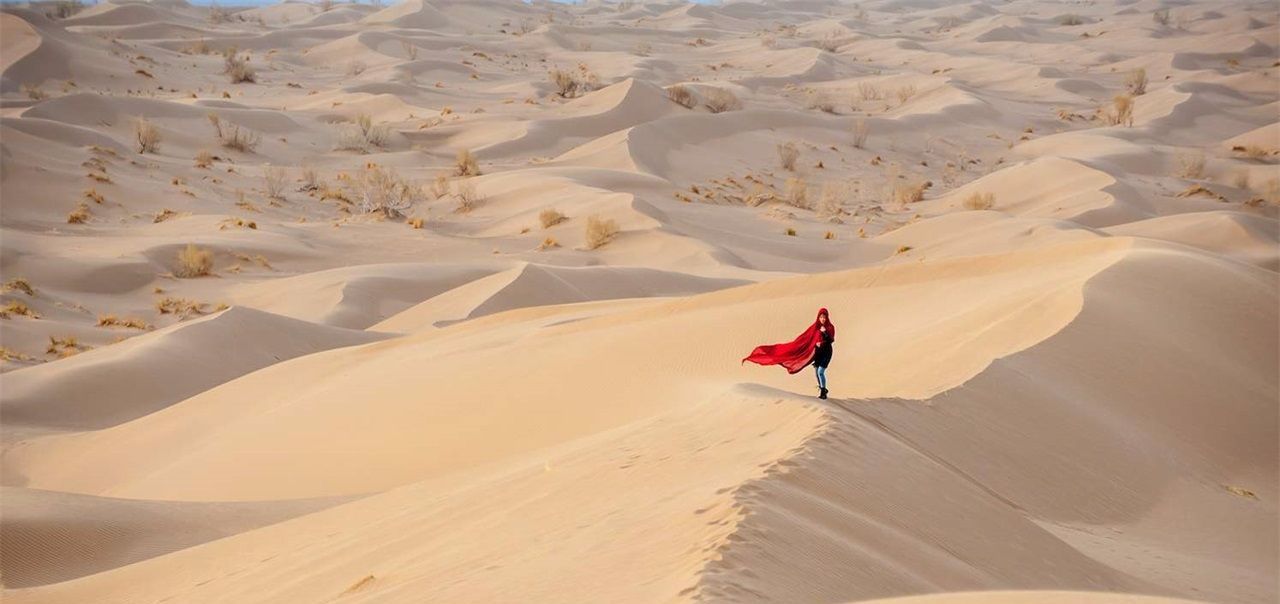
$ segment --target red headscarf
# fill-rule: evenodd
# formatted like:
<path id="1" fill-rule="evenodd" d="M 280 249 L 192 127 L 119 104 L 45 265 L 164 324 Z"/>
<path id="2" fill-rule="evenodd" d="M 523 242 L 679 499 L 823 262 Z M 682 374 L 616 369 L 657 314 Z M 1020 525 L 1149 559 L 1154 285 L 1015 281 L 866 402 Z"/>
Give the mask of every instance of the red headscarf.
<path id="1" fill-rule="evenodd" d="M 749 361 L 762 365 L 782 365 L 792 374 L 797 373 L 809 364 L 817 345 L 821 340 L 821 334 L 819 330 L 822 326 L 816 318 L 814 323 L 810 326 L 793 341 L 785 343 L 758 346 L 753 351 L 743 362 Z M 835 326 L 830 320 L 827 309 L 823 308 L 818 311 L 818 317 L 827 316 L 826 328 L 833 342 L 835 337 Z"/>

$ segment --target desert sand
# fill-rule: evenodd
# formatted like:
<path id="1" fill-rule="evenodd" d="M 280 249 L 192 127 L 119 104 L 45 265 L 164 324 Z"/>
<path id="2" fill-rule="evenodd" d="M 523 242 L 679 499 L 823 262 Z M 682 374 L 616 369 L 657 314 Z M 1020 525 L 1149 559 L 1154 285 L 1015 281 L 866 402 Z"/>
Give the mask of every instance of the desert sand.
<path id="1" fill-rule="evenodd" d="M 0 575 L 5 603 L 396 602 L 881 602 L 885 604 L 1273 602 L 1280 598 L 1277 507 L 1280 440 L 1280 13 L 1273 2 L 995 2 L 795 0 L 715 4 L 410 0 L 391 5 L 286 2 L 254 8 L 111 0 L 94 5 L 6 5 L 0 12 L 0 448 Z M 792 339 L 822 306 L 840 329 L 824 401 L 809 374 L 739 363 L 755 345 Z"/>

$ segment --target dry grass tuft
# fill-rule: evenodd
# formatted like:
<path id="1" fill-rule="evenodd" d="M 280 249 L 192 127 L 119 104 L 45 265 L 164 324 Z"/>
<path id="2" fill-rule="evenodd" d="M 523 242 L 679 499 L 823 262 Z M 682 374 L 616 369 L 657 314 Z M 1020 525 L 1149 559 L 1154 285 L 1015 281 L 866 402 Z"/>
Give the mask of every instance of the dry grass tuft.
<path id="1" fill-rule="evenodd" d="M 469 213 L 481 204 L 484 199 L 478 192 L 475 187 L 474 183 L 467 181 L 458 181 L 455 186 L 455 195 L 457 203 L 455 210 L 456 213 Z"/>
<path id="2" fill-rule="evenodd" d="M 214 161 L 214 157 L 210 151 L 202 150 L 194 157 L 194 165 L 198 168 L 207 169 L 211 167 Z"/>
<path id="3" fill-rule="evenodd" d="M 459 176 L 477 176 L 481 174 L 476 156 L 468 149 L 460 149 L 455 156 L 455 174 Z"/>
<path id="4" fill-rule="evenodd" d="M 691 90 L 686 86 L 677 84 L 666 88 L 668 99 L 686 108 L 692 109 L 697 103 L 697 99 Z"/>
<path id="5" fill-rule="evenodd" d="M 47 354 L 53 354 L 63 358 L 71 356 L 89 348 L 88 346 L 81 345 L 74 336 L 69 336 L 61 338 L 50 336 L 50 344 L 46 350 Z"/>
<path id="6" fill-rule="evenodd" d="M 738 97 L 728 90 L 721 88 L 709 88 L 704 94 L 704 105 L 713 113 L 720 113 L 730 111 L 738 110 L 742 108 L 742 104 Z"/>
<path id="7" fill-rule="evenodd" d="M 894 92 L 899 101 L 899 105 L 905 105 L 906 102 L 916 94 L 917 90 L 915 85 L 910 84 L 901 86 Z"/>
<path id="8" fill-rule="evenodd" d="M 800 177 L 790 177 L 785 181 L 783 200 L 789 205 L 803 209 L 811 209 L 811 202 L 808 197 L 808 183 Z"/>
<path id="9" fill-rule="evenodd" d="M 359 204 L 360 210 L 366 213 L 381 212 L 386 218 L 394 218 L 405 215 L 420 198 L 420 187 L 404 179 L 393 169 L 370 164 L 355 183 L 360 200 Z"/>
<path id="10" fill-rule="evenodd" d="M 406 223 L 414 229 L 422 229 L 425 225 L 425 219 L 421 217 L 412 217 Z"/>
<path id="11" fill-rule="evenodd" d="M 0 319 L 9 319 L 11 315 L 25 316 L 34 319 L 39 319 L 40 315 L 33 310 L 25 303 L 19 300 L 7 300 L 0 308 Z"/>
<path id="12" fill-rule="evenodd" d="M 826 231 L 823 238 L 826 240 L 832 240 L 836 239 L 836 236 L 834 232 L 830 231 Z"/>
<path id="13" fill-rule="evenodd" d="M 180 278 L 193 278 L 210 275 L 213 268 L 213 256 L 210 251 L 201 249 L 192 244 L 188 244 L 184 249 L 177 253 L 177 268 L 173 273 Z"/>
<path id="14" fill-rule="evenodd" d="M 1124 83 L 1126 89 L 1129 95 L 1134 96 L 1138 96 L 1145 94 L 1148 83 L 1148 78 L 1144 68 L 1137 68 L 1130 72 L 1126 77 Z"/>
<path id="15" fill-rule="evenodd" d="M 122 327 L 143 330 L 149 330 L 151 327 L 145 320 L 134 317 L 118 317 L 113 314 L 98 315 L 97 326 L 104 327 Z"/>
<path id="16" fill-rule="evenodd" d="M 776 145 L 776 151 L 778 155 L 780 164 L 782 168 L 788 171 L 794 172 L 800 155 L 800 150 L 794 141 Z"/>
<path id="17" fill-rule="evenodd" d="M 587 249 L 592 250 L 596 249 L 608 243 L 613 240 L 619 231 L 617 223 L 612 219 L 605 219 L 592 215 L 587 218 L 585 229 L 586 238 L 585 242 Z"/>
<path id="18" fill-rule="evenodd" d="M 159 223 L 169 219 L 178 215 L 172 209 L 165 208 L 153 217 L 153 223 Z"/>
<path id="19" fill-rule="evenodd" d="M 84 203 L 79 203 L 77 208 L 69 213 L 67 217 L 67 224 L 83 224 L 87 222 L 90 216 L 89 211 L 89 206 Z"/>
<path id="20" fill-rule="evenodd" d="M 1205 156 L 1201 153 L 1187 153 L 1177 155 L 1178 167 L 1175 174 L 1179 177 L 1186 179 L 1200 179 L 1204 177 L 1205 161 Z"/>
<path id="21" fill-rule="evenodd" d="M 785 231 L 785 235 L 793 237 L 797 236 L 797 232 L 795 228 L 791 227 L 788 227 Z"/>
<path id="22" fill-rule="evenodd" d="M 860 98 L 864 101 L 879 100 L 883 98 L 883 93 L 879 87 L 868 82 L 859 82 L 858 87 L 858 93 Z"/>
<path id="23" fill-rule="evenodd" d="M 898 204 L 904 206 L 910 203 L 921 201 L 924 197 L 924 192 L 927 187 L 926 183 L 918 181 L 913 181 L 909 182 L 899 182 L 894 184 L 892 194 L 893 201 Z"/>
<path id="24" fill-rule="evenodd" d="M 288 175 L 287 170 L 281 167 L 274 167 L 270 165 L 264 165 L 263 170 L 263 177 L 266 193 L 269 198 L 273 199 L 284 200 L 284 190 Z"/>
<path id="25" fill-rule="evenodd" d="M 994 207 L 994 194 L 989 192 L 974 192 L 963 200 L 962 205 L 965 209 L 972 210 L 988 210 Z"/>
<path id="26" fill-rule="evenodd" d="M 869 126 L 866 120 L 862 118 L 858 118 L 854 123 L 853 132 L 853 146 L 859 149 L 863 149 L 869 134 Z"/>
<path id="27" fill-rule="evenodd" d="M 539 220 L 543 229 L 549 228 L 567 220 L 565 215 L 554 209 L 549 208 L 541 211 L 539 215 Z"/>
<path id="28" fill-rule="evenodd" d="M 234 124 L 225 127 L 218 115 L 213 113 L 208 113 L 207 118 L 215 130 L 216 137 L 222 147 L 243 152 L 253 152 L 261 140 L 261 136 L 257 133 Z"/>
<path id="29" fill-rule="evenodd" d="M 1260 145 L 1250 144 L 1251 145 L 1233 146 L 1231 151 L 1243 154 L 1246 158 L 1257 161 L 1265 160 L 1277 152 L 1273 149 L 1267 148 Z"/>
<path id="30" fill-rule="evenodd" d="M 1258 498 L 1254 492 L 1245 488 L 1232 485 L 1223 485 L 1227 491 L 1235 495 L 1249 499 L 1257 500 Z"/>
<path id="31" fill-rule="evenodd" d="M 256 83 L 256 72 L 248 63 L 248 58 L 240 56 L 234 47 L 230 47 L 224 50 L 224 73 L 229 77 L 231 84 L 244 83 Z"/>
<path id="32" fill-rule="evenodd" d="M 36 295 L 34 289 L 26 279 L 19 277 L 11 279 L 3 284 L 2 291 L 6 292 L 19 291 L 24 293 L 28 296 L 34 297 Z"/>
<path id="33" fill-rule="evenodd" d="M 193 316 L 202 315 L 207 313 L 206 304 L 187 299 L 170 297 L 167 296 L 157 301 L 155 305 L 156 310 L 161 314 L 173 314 L 183 319 Z"/>
<path id="34" fill-rule="evenodd" d="M 386 148 L 391 133 L 389 125 L 383 124 L 375 124 L 369 114 L 358 114 L 351 123 L 343 127 L 339 134 L 335 149 L 340 150 L 352 150 L 367 154 L 372 148 Z"/>
<path id="35" fill-rule="evenodd" d="M 541 242 L 538 248 L 539 251 L 543 251 L 560 247 L 559 243 L 554 237 L 548 236 Z"/>
<path id="36" fill-rule="evenodd" d="M 87 199 L 97 204 L 102 204 L 105 202 L 105 198 L 101 193 L 97 192 L 95 188 L 91 188 L 84 191 L 83 196 Z"/>
<path id="37" fill-rule="evenodd" d="M 1113 98 L 1111 109 L 1104 108 L 1099 110 L 1106 123 L 1113 126 L 1120 125 L 1133 126 L 1133 114 L 1134 102 L 1133 97 L 1127 95 L 1118 95 Z"/>
<path id="38" fill-rule="evenodd" d="M 134 124 L 134 131 L 137 148 L 139 153 L 154 153 L 158 152 L 161 139 L 161 134 L 158 128 L 145 118 L 138 118 Z"/>

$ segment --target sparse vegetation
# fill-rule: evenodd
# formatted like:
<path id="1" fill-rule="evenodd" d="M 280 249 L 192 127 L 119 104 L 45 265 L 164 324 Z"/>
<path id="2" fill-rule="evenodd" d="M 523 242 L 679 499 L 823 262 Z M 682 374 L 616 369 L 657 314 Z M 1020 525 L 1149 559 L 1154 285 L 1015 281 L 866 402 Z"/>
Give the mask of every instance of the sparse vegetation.
<path id="1" fill-rule="evenodd" d="M 905 105 L 907 101 L 915 95 L 917 91 L 916 85 L 911 84 L 901 86 L 896 89 L 895 94 L 899 101 L 899 105 Z"/>
<path id="2" fill-rule="evenodd" d="M 553 237 L 547 235 L 541 243 L 538 248 L 541 252 L 547 250 L 560 247 L 559 242 Z"/>
<path id="3" fill-rule="evenodd" d="M 405 215 L 420 198 L 419 187 L 402 178 L 395 170 L 370 164 L 356 182 L 360 210 L 365 213 L 381 212 L 386 218 L 394 218 Z"/>
<path id="4" fill-rule="evenodd" d="M 478 164 L 478 161 L 474 154 L 468 149 L 460 149 L 455 156 L 455 173 L 459 176 L 477 176 L 481 174 Z"/>
<path id="5" fill-rule="evenodd" d="M 199 248 L 192 244 L 188 244 L 185 248 L 179 251 L 177 255 L 177 266 L 173 274 L 180 278 L 194 278 L 211 275 L 213 267 L 213 256 L 210 251 Z"/>
<path id="6" fill-rule="evenodd" d="M 788 236 L 794 237 L 797 236 L 797 232 L 795 228 L 791 227 L 787 227 L 784 232 Z"/>
<path id="7" fill-rule="evenodd" d="M 268 197 L 272 199 L 284 199 L 284 191 L 287 178 L 287 170 L 282 167 L 276 167 L 269 165 L 264 165 L 263 170 L 263 178 L 266 192 Z"/>
<path id="8" fill-rule="evenodd" d="M 879 100 L 883 98 L 883 94 L 880 88 L 868 82 L 859 82 L 858 89 L 859 97 L 864 101 Z"/>
<path id="9" fill-rule="evenodd" d="M 23 316 L 34 319 L 40 318 L 40 315 L 30 308 L 26 303 L 19 300 L 14 300 L 10 299 L 0 306 L 0 319 L 9 319 L 12 315 Z"/>
<path id="10" fill-rule="evenodd" d="M 793 142 L 789 142 L 776 145 L 776 151 L 779 158 L 780 166 L 784 169 L 788 171 L 794 172 L 800 155 L 799 147 Z"/>
<path id="11" fill-rule="evenodd" d="M 25 83 L 20 86 L 22 91 L 30 100 L 43 100 L 48 96 L 38 84 Z"/>
<path id="12" fill-rule="evenodd" d="M 477 191 L 473 182 L 469 181 L 458 181 L 455 186 L 455 195 L 457 203 L 455 210 L 458 213 L 467 213 L 479 206 L 483 199 Z"/>
<path id="13" fill-rule="evenodd" d="M 224 125 L 217 114 L 209 113 L 207 118 L 215 130 L 217 140 L 222 147 L 248 153 L 253 152 L 261 140 L 261 136 L 257 133 L 241 127 L 236 124 Z"/>
<path id="14" fill-rule="evenodd" d="M 803 209 L 811 209 L 811 203 L 808 197 L 808 185 L 806 181 L 798 177 L 790 177 L 785 182 L 783 200 L 789 205 Z"/>
<path id="15" fill-rule="evenodd" d="M 198 302 L 188 299 L 169 297 L 167 296 L 156 301 L 155 306 L 156 310 L 161 314 L 173 314 L 183 319 L 198 315 L 207 314 L 206 308 L 207 304 Z"/>
<path id="16" fill-rule="evenodd" d="M 972 210 L 988 210 L 994 207 L 994 194 L 989 192 L 973 192 L 963 200 L 962 204 L 965 209 Z"/>
<path id="17" fill-rule="evenodd" d="M 196 167 L 206 169 L 212 166 L 214 159 L 212 153 L 206 150 L 202 150 L 194 157 L 194 163 Z"/>
<path id="18" fill-rule="evenodd" d="M 1085 22 L 1080 16 L 1073 14 L 1066 14 L 1058 17 L 1058 23 L 1063 26 L 1076 26 L 1081 25 Z"/>
<path id="19" fill-rule="evenodd" d="M 1153 12 L 1153 21 L 1157 24 L 1163 26 L 1168 26 L 1170 21 L 1170 9 L 1166 8 L 1162 8 Z"/>
<path id="20" fill-rule="evenodd" d="M 1134 96 L 1138 96 L 1145 94 L 1148 83 L 1148 78 L 1144 68 L 1137 68 L 1132 71 L 1126 76 L 1124 84 L 1129 95 Z"/>
<path id="21" fill-rule="evenodd" d="M 356 116 L 351 124 L 346 125 L 341 131 L 335 148 L 339 150 L 351 150 L 366 153 L 373 148 L 385 148 L 391 133 L 388 125 L 379 123 L 375 124 L 369 114 L 362 113 Z"/>
<path id="22" fill-rule="evenodd" d="M 19 277 L 17 278 L 13 278 L 4 283 L 1 289 L 5 292 L 19 291 L 29 296 L 33 297 L 36 295 L 34 289 L 26 279 Z"/>
<path id="23" fill-rule="evenodd" d="M 829 95 L 821 92 L 814 91 L 807 95 L 807 109 L 818 110 L 827 113 L 836 114 L 836 104 Z"/>
<path id="24" fill-rule="evenodd" d="M 686 108 L 692 109 L 697 103 L 697 99 L 690 89 L 686 86 L 677 84 L 669 87 L 666 90 L 667 95 L 670 100 Z"/>
<path id="25" fill-rule="evenodd" d="M 563 98 L 572 98 L 594 90 L 599 86 L 598 77 L 584 64 L 580 64 L 575 72 L 558 68 L 553 68 L 548 72 L 549 78 L 555 88 L 558 95 Z"/>
<path id="26" fill-rule="evenodd" d="M 869 133 L 869 126 L 866 120 L 862 118 L 858 118 L 854 123 L 853 132 L 853 147 L 860 149 L 864 149 Z"/>
<path id="27" fill-rule="evenodd" d="M 401 40 L 400 43 L 402 50 L 407 58 L 410 60 L 417 60 L 418 56 L 418 47 L 408 40 Z"/>
<path id="28" fill-rule="evenodd" d="M 738 97 L 728 90 L 723 88 L 709 88 L 704 92 L 703 98 L 704 105 L 713 113 L 719 113 L 737 110 L 742 108 L 742 104 Z"/>
<path id="29" fill-rule="evenodd" d="M 539 215 L 539 220 L 543 229 L 549 228 L 568 219 L 565 215 L 554 209 L 549 208 L 541 211 Z"/>
<path id="30" fill-rule="evenodd" d="M 79 203 L 77 207 L 67 215 L 67 224 L 83 224 L 87 222 L 89 218 L 89 206 L 84 203 Z"/>
<path id="31" fill-rule="evenodd" d="M 256 71 L 248 64 L 248 58 L 240 56 L 235 47 L 229 47 L 223 51 L 224 63 L 224 73 L 229 77 L 231 84 L 246 83 L 256 83 Z"/>
<path id="32" fill-rule="evenodd" d="M 1176 174 L 1181 178 L 1194 180 L 1203 178 L 1205 166 L 1205 156 L 1201 153 L 1186 153 L 1184 154 L 1179 154 L 1177 158 L 1178 166 Z"/>
<path id="33" fill-rule="evenodd" d="M 134 329 L 145 330 L 152 328 L 146 321 L 140 318 L 132 317 L 118 317 L 113 314 L 98 315 L 97 326 L 104 327 L 122 327 Z"/>
<path id="34" fill-rule="evenodd" d="M 921 201 L 924 196 L 924 192 L 927 187 L 926 182 L 914 181 L 894 183 L 892 197 L 894 202 L 904 206 L 910 203 Z"/>
<path id="35" fill-rule="evenodd" d="M 53 336 L 49 336 L 50 343 L 46 351 L 47 354 L 53 354 L 63 358 L 71 356 L 89 348 L 78 343 L 77 337 L 69 336 L 60 338 Z"/>
<path id="36" fill-rule="evenodd" d="M 1100 112 L 1108 125 L 1120 125 L 1133 126 L 1133 112 L 1134 104 L 1133 97 L 1126 95 L 1118 95 L 1113 98 L 1112 107 L 1109 109 L 1101 109 Z"/>
<path id="37" fill-rule="evenodd" d="M 154 153 L 158 152 L 161 139 L 161 134 L 159 130 L 155 125 L 145 118 L 138 118 L 134 124 L 134 132 L 138 153 Z"/>
<path id="38" fill-rule="evenodd" d="M 593 215 L 587 218 L 585 228 L 585 233 L 586 237 L 585 242 L 587 249 L 592 250 L 596 249 L 608 243 L 613 240 L 619 231 L 617 223 L 612 219 L 606 219 Z"/>

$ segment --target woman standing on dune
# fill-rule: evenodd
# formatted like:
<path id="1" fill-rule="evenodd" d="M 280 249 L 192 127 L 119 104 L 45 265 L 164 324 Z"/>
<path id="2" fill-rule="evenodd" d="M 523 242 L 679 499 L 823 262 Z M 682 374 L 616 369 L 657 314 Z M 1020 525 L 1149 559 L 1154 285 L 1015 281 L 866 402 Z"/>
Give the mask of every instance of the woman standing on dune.
<path id="1" fill-rule="evenodd" d="M 821 307 L 814 323 L 810 326 L 793 341 L 785 343 L 757 346 L 743 362 L 749 361 L 762 365 L 781 365 L 793 375 L 812 363 L 814 367 L 820 393 L 819 398 L 826 399 L 828 392 L 825 373 L 831 359 L 835 337 L 835 326 L 830 320 L 828 310 Z"/>

